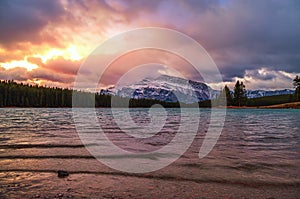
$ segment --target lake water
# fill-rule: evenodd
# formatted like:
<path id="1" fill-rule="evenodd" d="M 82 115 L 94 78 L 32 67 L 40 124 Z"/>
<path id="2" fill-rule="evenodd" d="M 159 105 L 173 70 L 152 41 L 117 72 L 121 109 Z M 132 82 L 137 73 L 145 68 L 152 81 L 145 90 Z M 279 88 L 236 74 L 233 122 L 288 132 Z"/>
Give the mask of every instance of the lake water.
<path id="1" fill-rule="evenodd" d="M 112 169 L 95 159 L 84 146 L 77 133 L 73 118 L 72 109 L 31 109 L 5 108 L 0 110 L 0 198 L 117 198 L 209 198 L 300 198 L 300 110 L 242 109 L 231 109 L 227 110 L 225 125 L 216 145 L 206 157 L 199 159 L 198 153 L 209 126 L 211 113 L 209 109 L 201 109 L 199 118 L 200 126 L 193 142 L 187 151 L 177 160 L 170 165 L 157 171 L 143 174 L 127 173 Z M 136 153 L 154 152 L 172 141 L 180 126 L 180 109 L 166 109 L 167 116 L 165 124 L 158 134 L 148 138 L 134 138 L 123 133 L 113 121 L 113 116 L 110 109 L 95 109 L 98 120 L 107 137 L 124 150 Z M 152 119 L 148 113 L 148 109 L 132 109 L 129 114 L 137 125 L 146 126 Z M 57 170 L 66 170 L 71 174 L 66 178 L 57 178 Z M 138 129 L 128 127 L 127 131 L 138 132 Z M 87 129 L 95 133 L 98 129 Z M 194 121 L 189 121 L 191 129 Z M 83 128 L 85 123 L 77 124 Z M 115 158 L 109 156 L 105 159 Z M 159 161 L 159 158 L 151 161 Z"/>

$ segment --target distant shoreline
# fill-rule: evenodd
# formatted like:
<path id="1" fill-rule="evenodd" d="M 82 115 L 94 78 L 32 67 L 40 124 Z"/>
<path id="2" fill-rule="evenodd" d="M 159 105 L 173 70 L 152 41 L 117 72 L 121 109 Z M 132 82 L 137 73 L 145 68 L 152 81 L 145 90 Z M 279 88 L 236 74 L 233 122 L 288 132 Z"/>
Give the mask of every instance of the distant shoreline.
<path id="1" fill-rule="evenodd" d="M 261 106 L 258 108 L 262 108 L 275 109 L 300 109 L 300 102 L 294 102 L 290 103 L 287 103 L 275 105 L 265 106 Z"/>
<path id="2" fill-rule="evenodd" d="M 286 103 L 273 105 L 265 106 L 255 106 L 257 107 L 251 106 L 229 106 L 226 108 L 231 109 L 300 109 L 300 102 L 294 102 L 290 103 Z"/>
<path id="3" fill-rule="evenodd" d="M 216 107 L 219 108 L 236 109 L 300 109 L 300 102 L 293 102 L 291 103 L 287 103 L 274 105 L 264 106 L 234 106 L 220 107 Z M 72 107 L 25 107 L 13 106 L 10 106 L 6 107 L 0 107 L 0 109 L 3 108 L 74 108 Z M 112 108 L 110 107 L 89 107 L 92 108 Z M 150 108 L 148 107 L 129 107 L 132 108 Z M 201 108 L 206 108 L 208 109 L 212 107 L 198 107 Z M 179 108 L 177 107 L 166 107 L 169 108 Z M 125 107 L 119 107 L 122 108 L 127 108 Z M 80 108 L 84 108 L 82 107 L 77 107 Z M 185 107 L 183 108 L 187 108 L 189 107 Z"/>

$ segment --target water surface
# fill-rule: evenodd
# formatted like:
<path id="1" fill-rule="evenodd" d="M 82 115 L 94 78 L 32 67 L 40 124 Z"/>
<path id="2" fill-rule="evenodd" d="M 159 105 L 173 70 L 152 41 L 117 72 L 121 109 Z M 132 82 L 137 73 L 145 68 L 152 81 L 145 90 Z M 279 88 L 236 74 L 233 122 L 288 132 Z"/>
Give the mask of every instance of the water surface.
<path id="1" fill-rule="evenodd" d="M 171 198 L 175 197 L 236 198 L 297 198 L 300 194 L 299 190 L 300 180 L 300 144 L 300 110 L 248 109 L 231 109 L 227 110 L 225 126 L 217 143 L 209 155 L 202 159 L 198 159 L 198 153 L 210 121 L 210 109 L 202 109 L 199 119 L 200 127 L 192 145 L 181 158 L 167 167 L 157 171 L 145 174 L 129 174 L 114 170 L 97 161 L 87 150 L 81 141 L 76 131 L 72 113 L 72 109 L 31 109 L 5 108 L 0 110 L 0 198 L 61 197 L 71 197 L 80 198 L 85 196 L 90 198 L 107 197 L 138 197 L 145 198 L 160 197 Z M 166 109 L 167 117 L 165 125 L 157 135 L 147 139 L 133 138 L 123 133 L 114 122 L 110 109 L 96 109 L 99 122 L 109 138 L 120 147 L 131 152 L 140 153 L 157 150 L 170 142 L 179 128 L 180 120 L 180 109 Z M 130 114 L 136 124 L 142 126 L 152 121 L 147 109 L 132 109 Z M 57 177 L 56 170 L 66 170 L 70 172 L 70 177 L 62 179 Z M 95 129 L 88 129 L 92 132 L 98 131 Z M 129 130 L 136 131 L 128 126 Z"/>

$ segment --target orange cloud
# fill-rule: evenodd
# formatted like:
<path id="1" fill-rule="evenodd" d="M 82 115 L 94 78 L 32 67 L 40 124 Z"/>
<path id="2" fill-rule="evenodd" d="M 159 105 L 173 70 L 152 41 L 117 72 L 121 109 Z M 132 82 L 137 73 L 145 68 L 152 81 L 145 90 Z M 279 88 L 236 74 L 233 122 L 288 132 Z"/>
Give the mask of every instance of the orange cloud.
<path id="1" fill-rule="evenodd" d="M 279 71 L 284 70 L 290 73 L 299 71 L 299 41 L 299 35 L 300 29 L 298 25 L 299 17 L 298 7 L 296 2 L 277 1 L 272 4 L 261 1 L 250 1 L 246 3 L 235 1 L 228 3 L 224 1 L 187 1 L 183 0 L 165 1 L 155 0 L 151 1 L 131 0 L 91 0 L 69 1 L 64 0 L 50 1 L 41 1 L 33 0 L 19 1 L 1 0 L 0 4 L 1 26 L 0 43 L 0 57 L 1 79 L 7 79 L 14 76 L 19 79 L 27 79 L 33 81 L 43 76 L 38 82 L 52 85 L 61 79 L 63 85 L 70 81 L 66 76 L 75 75 L 81 63 L 92 51 L 96 47 L 111 36 L 130 29 L 151 26 L 172 28 L 187 34 L 195 39 L 206 48 L 215 60 L 221 71 L 226 81 L 232 81 L 237 77 L 242 78 L 247 70 L 255 70 L 262 66 Z M 105 82 L 109 84 L 126 71 L 130 69 L 130 65 L 139 65 L 153 60 L 141 54 L 127 55 L 118 61 L 118 66 L 108 70 L 106 74 L 109 78 Z M 149 57 L 162 56 L 158 61 L 164 64 L 174 66 L 188 77 L 199 80 L 199 76 L 195 76 L 193 70 L 179 60 L 162 55 L 157 55 L 147 52 Z M 42 76 L 48 70 L 65 77 L 52 78 L 48 75 Z M 45 70 L 34 77 L 28 74 L 35 74 L 38 69 Z M 21 76 L 21 72 L 26 74 Z"/>
<path id="2" fill-rule="evenodd" d="M 135 74 L 135 80 L 127 80 L 130 81 L 135 81 L 145 77 L 157 76 L 163 74 L 168 74 L 172 70 L 176 70 L 180 74 L 185 77 L 191 79 L 202 79 L 198 74 L 194 76 L 190 74 L 197 74 L 197 71 L 187 61 L 180 57 L 171 53 L 165 51 L 152 49 L 145 49 L 131 52 L 124 55 L 120 57 L 112 63 L 109 66 L 105 71 L 100 82 L 103 85 L 114 85 L 123 75 L 136 67 L 150 63 L 147 67 L 147 69 L 144 69 L 145 74 Z"/>

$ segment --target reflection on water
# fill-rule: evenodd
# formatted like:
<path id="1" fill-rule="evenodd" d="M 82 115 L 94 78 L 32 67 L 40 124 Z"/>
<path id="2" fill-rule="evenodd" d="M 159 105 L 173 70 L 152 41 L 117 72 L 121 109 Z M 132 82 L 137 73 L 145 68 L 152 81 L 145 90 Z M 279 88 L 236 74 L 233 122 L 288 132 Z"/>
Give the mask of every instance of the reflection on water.
<path id="1" fill-rule="evenodd" d="M 210 116 L 210 109 L 201 109 L 199 131 L 193 143 L 186 153 L 178 160 L 166 168 L 147 174 L 127 174 L 111 169 L 97 161 L 85 148 L 76 132 L 71 109 L 0 109 L 0 198 L 16 197 L 20 195 L 27 197 L 42 196 L 46 193 L 51 197 L 69 196 L 80 197 L 86 195 L 93 197 L 100 193 L 105 197 L 141 197 L 149 195 L 179 196 L 232 197 L 236 196 L 247 197 L 283 197 L 294 198 L 299 194 L 300 176 L 300 144 L 300 110 L 292 110 L 231 109 L 227 111 L 225 126 L 217 144 L 209 155 L 202 159 L 198 158 L 199 150 L 209 124 Z M 160 132 L 149 138 L 134 138 L 123 133 L 113 120 L 110 109 L 96 109 L 98 119 L 107 136 L 117 145 L 125 150 L 132 151 L 139 153 L 156 150 L 169 143 L 174 137 L 179 128 L 180 118 L 180 109 L 166 109 L 167 115 L 166 122 Z M 151 120 L 147 109 L 134 109 L 129 113 L 138 127 L 147 126 Z M 57 179 L 56 170 L 68 170 L 71 176 L 66 179 Z M 109 157 L 105 158 L 122 158 L 122 157 Z M 137 181 L 142 185 L 136 186 Z M 95 128 L 90 131 L 95 132 Z M 93 143 L 89 146 L 93 148 Z"/>

